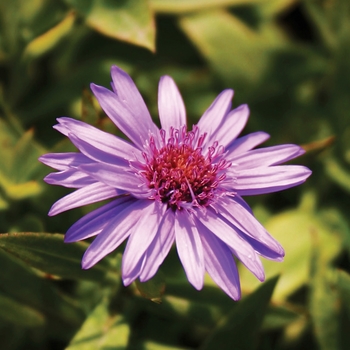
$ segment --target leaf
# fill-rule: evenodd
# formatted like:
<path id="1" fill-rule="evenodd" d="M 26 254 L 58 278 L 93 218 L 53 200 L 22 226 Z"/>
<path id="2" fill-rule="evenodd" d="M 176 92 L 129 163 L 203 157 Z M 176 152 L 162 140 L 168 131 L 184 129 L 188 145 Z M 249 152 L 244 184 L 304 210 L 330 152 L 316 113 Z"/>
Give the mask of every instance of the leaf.
<path id="1" fill-rule="evenodd" d="M 278 306 L 274 305 L 269 307 L 268 308 L 264 320 L 262 328 L 265 330 L 272 330 L 279 329 L 285 327 L 294 322 L 298 322 L 300 318 L 306 316 L 300 314 L 291 308 L 284 305 L 280 305 Z"/>
<path id="2" fill-rule="evenodd" d="M 349 193 L 350 193 L 350 171 L 341 166 L 339 162 L 336 159 L 328 157 L 324 159 L 325 172 L 331 179 L 333 181 L 340 186 Z"/>
<path id="3" fill-rule="evenodd" d="M 321 246 L 326 259 L 330 261 L 339 254 L 341 247 L 341 237 L 344 236 L 344 230 L 342 217 L 338 212 L 330 210 L 318 213 L 308 208 L 301 206 L 300 208 L 283 212 L 270 218 L 264 225 L 269 233 L 284 247 L 285 251 L 284 262 L 278 262 L 263 259 L 263 264 L 267 278 L 280 272 L 281 275 L 280 282 L 274 293 L 273 299 L 276 303 L 284 301 L 294 292 L 309 281 L 310 266 L 312 247 L 312 234 L 316 232 L 319 237 Z M 253 290 L 259 283 L 253 275 L 244 267 L 240 265 L 240 272 L 242 287 L 243 290 Z"/>
<path id="4" fill-rule="evenodd" d="M 337 273 L 337 284 L 341 299 L 346 309 L 349 316 L 350 318 L 350 275 L 344 271 L 339 270 Z"/>
<path id="5" fill-rule="evenodd" d="M 317 340 L 321 350 L 338 349 L 340 348 L 338 333 L 340 329 L 339 318 L 339 296 L 334 284 L 334 271 L 330 269 L 328 260 L 324 253 L 324 249 L 321 248 L 319 236 L 316 230 L 313 234 L 313 245 L 312 264 L 309 301 L 309 308 L 313 323 L 314 331 Z"/>
<path id="6" fill-rule="evenodd" d="M 132 0 L 124 1 L 102 0 L 66 0 L 66 2 L 79 12 L 85 19 L 88 25 L 99 32 L 110 37 L 147 48 L 153 52 L 155 51 L 155 25 L 153 15 L 149 6 L 146 0 Z"/>
<path id="7" fill-rule="evenodd" d="M 128 325 L 122 315 L 111 315 L 108 309 L 108 303 L 105 298 L 90 314 L 76 335 L 65 350 L 88 350 L 92 349 L 96 350 L 119 349 L 125 349 L 128 343 L 129 334 L 130 330 Z"/>
<path id="8" fill-rule="evenodd" d="M 202 12 L 191 15 L 181 17 L 179 24 L 182 29 L 217 73 L 227 82 L 235 82 L 235 87 L 239 81 L 251 84 L 256 84 L 263 75 L 267 68 L 270 50 L 275 47 L 278 42 L 276 35 L 277 29 L 274 28 L 274 39 L 270 38 L 268 33 L 254 31 L 239 19 L 233 15 L 222 10 L 215 10 L 208 12 Z"/>
<path id="9" fill-rule="evenodd" d="M 164 280 L 160 275 L 160 273 L 156 275 L 151 279 L 145 282 L 141 282 L 138 280 L 135 281 L 135 284 L 138 290 L 143 297 L 149 299 L 154 302 L 158 304 L 162 303 L 162 296 L 165 290 L 165 284 Z"/>
<path id="10" fill-rule="evenodd" d="M 45 320 L 44 315 L 32 308 L 11 298 L 4 295 L 0 291 L 0 317 L 4 320 L 12 323 L 16 325 L 30 328 L 35 327 L 42 326 Z"/>
<path id="11" fill-rule="evenodd" d="M 150 2 L 152 7 L 156 12 L 165 13 L 182 13 L 198 11 L 221 7 L 236 6 L 252 4 L 260 3 L 262 0 L 151 0 Z"/>
<path id="12" fill-rule="evenodd" d="M 75 19 L 75 14 L 71 11 L 61 22 L 43 34 L 37 37 L 30 42 L 26 47 L 23 54 L 24 59 L 32 59 L 42 55 L 46 53 L 52 49 L 66 37 L 71 31 L 73 27 Z"/>
<path id="13" fill-rule="evenodd" d="M 294 5 L 296 7 L 299 0 L 268 0 L 266 1 L 261 1 L 257 4 L 259 9 L 259 11 L 264 18 L 272 17 L 276 16 L 281 13 L 285 12 Z"/>
<path id="14" fill-rule="evenodd" d="M 87 270 L 82 270 L 81 265 L 81 258 L 89 244 L 84 242 L 79 242 L 71 244 L 65 244 L 63 241 L 63 235 L 59 234 L 37 233 L 13 233 L 11 234 L 0 234 L 0 248 L 12 255 L 18 258 L 27 264 L 45 273 L 58 276 L 64 278 L 90 280 L 99 282 L 103 282 L 108 278 L 112 278 L 112 273 L 107 259 L 105 259 L 91 269 Z"/>
<path id="15" fill-rule="evenodd" d="M 0 184 L 6 195 L 12 199 L 18 200 L 35 196 L 41 193 L 43 188 L 38 182 L 34 180 L 38 175 L 41 165 L 37 159 L 46 150 L 36 143 L 33 138 L 33 130 L 31 129 L 20 135 L 16 132 L 4 121 L 0 119 L 0 141 L 3 145 L 0 150 L 0 155 L 2 159 L 0 166 Z"/>
<path id="16" fill-rule="evenodd" d="M 12 299 L 30 308 L 35 310 L 40 314 L 44 314 L 47 321 L 49 333 L 64 339 L 68 336 L 70 332 L 81 323 L 83 316 L 82 310 L 76 305 L 75 305 L 48 281 L 41 278 L 34 274 L 26 265 L 16 258 L 6 253 L 0 248 L 0 278 L 1 292 Z M 66 333 L 60 333 L 63 328 Z"/>
<path id="17" fill-rule="evenodd" d="M 206 340 L 201 348 L 202 350 L 217 349 L 223 350 L 240 349 L 250 350 L 256 348 L 257 336 L 266 310 L 274 289 L 278 280 L 278 277 L 274 277 L 263 284 L 253 293 L 249 295 L 239 302 L 227 316 Z"/>
<path id="18" fill-rule="evenodd" d="M 186 349 L 181 347 L 167 345 L 148 341 L 143 344 L 143 349 L 146 350 L 188 350 Z"/>

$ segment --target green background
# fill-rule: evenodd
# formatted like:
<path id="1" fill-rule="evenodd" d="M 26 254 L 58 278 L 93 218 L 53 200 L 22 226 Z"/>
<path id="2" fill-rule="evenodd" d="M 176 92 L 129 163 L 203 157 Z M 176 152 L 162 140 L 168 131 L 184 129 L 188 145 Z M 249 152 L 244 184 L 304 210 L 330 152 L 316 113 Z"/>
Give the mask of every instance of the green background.
<path id="1" fill-rule="evenodd" d="M 0 2 L 0 230 L 0 303 L 0 348 L 8 350 L 55 349 L 84 350 L 140 349 L 150 350 L 201 349 L 275 350 L 314 349 L 350 349 L 350 234 L 349 230 L 350 148 L 350 2 L 346 0 L 4 0 Z M 234 107 L 244 102 L 249 104 L 251 115 L 244 133 L 262 130 L 272 135 L 267 144 L 293 143 L 302 145 L 307 152 L 295 162 L 312 168 L 313 174 L 303 186 L 279 193 L 247 198 L 256 216 L 287 251 L 284 263 L 264 261 L 267 281 L 261 285 L 246 269 L 239 265 L 243 296 L 241 301 L 235 302 L 228 297 L 206 276 L 204 289 L 198 292 L 189 285 L 176 253 L 172 251 L 156 277 L 149 282 L 123 287 L 120 278 L 120 263 L 123 246 L 87 272 L 80 269 L 80 259 L 89 243 L 63 244 L 63 233 L 81 216 L 97 206 L 93 205 L 48 218 L 47 213 L 51 205 L 70 190 L 44 184 L 42 178 L 51 171 L 36 160 L 43 153 L 73 151 L 73 146 L 52 128 L 58 116 L 69 116 L 82 120 L 109 132 L 121 135 L 100 109 L 89 90 L 90 82 L 109 87 L 111 64 L 119 65 L 133 77 L 157 123 L 157 84 L 161 75 L 170 74 L 179 86 L 186 105 L 189 125 L 195 124 L 219 92 L 226 88 L 235 89 Z"/>

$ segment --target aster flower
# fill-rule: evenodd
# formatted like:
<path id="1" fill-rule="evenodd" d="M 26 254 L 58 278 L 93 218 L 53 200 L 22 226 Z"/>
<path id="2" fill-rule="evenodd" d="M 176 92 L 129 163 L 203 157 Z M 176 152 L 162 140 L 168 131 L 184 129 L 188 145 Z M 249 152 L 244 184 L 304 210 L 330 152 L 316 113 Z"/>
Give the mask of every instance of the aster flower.
<path id="1" fill-rule="evenodd" d="M 154 123 L 138 90 L 129 75 L 114 65 L 111 70 L 113 91 L 91 83 L 91 88 L 103 110 L 129 140 L 124 140 L 80 121 L 65 117 L 59 118 L 54 128 L 70 139 L 80 152 L 45 154 L 39 161 L 59 171 L 49 174 L 45 179 L 46 183 L 77 189 L 59 200 L 51 208 L 49 215 L 56 215 L 67 210 L 108 199 L 113 199 L 108 203 L 86 215 L 70 227 L 65 236 L 65 242 L 73 242 L 95 237 L 82 259 L 82 267 L 87 270 L 118 247 L 124 240 L 128 239 L 122 260 L 122 277 L 124 284 L 128 285 L 138 278 L 144 282 L 153 277 L 175 242 L 178 255 L 190 283 L 198 290 L 202 289 L 205 271 L 232 299 L 240 299 L 240 283 L 234 256 L 240 260 L 259 280 L 264 281 L 264 270 L 259 256 L 276 261 L 283 261 L 284 249 L 264 228 L 255 218 L 250 208 L 241 197 L 280 191 L 303 183 L 311 173 L 307 167 L 292 165 L 279 165 L 302 154 L 303 150 L 299 146 L 290 144 L 254 149 L 270 137 L 264 132 L 256 132 L 237 138 L 248 120 L 249 110 L 246 104 L 231 110 L 232 90 L 228 89 L 220 93 L 191 131 L 187 128 L 185 106 L 175 83 L 170 76 L 163 76 L 159 83 L 158 104 L 161 130 Z"/>

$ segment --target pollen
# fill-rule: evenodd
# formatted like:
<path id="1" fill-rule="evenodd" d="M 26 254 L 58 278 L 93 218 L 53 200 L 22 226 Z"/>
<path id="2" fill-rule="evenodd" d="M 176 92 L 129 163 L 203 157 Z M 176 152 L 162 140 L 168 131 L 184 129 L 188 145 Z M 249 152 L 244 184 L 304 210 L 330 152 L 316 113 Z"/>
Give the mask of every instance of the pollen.
<path id="1" fill-rule="evenodd" d="M 172 130 L 171 136 L 164 146 L 157 149 L 152 141 L 150 143 L 152 151 L 150 156 L 144 155 L 147 163 L 143 175 L 147 180 L 149 188 L 155 190 L 155 197 L 167 205 L 174 210 L 179 210 L 193 206 L 208 206 L 214 199 L 217 195 L 218 187 L 219 183 L 226 178 L 224 171 L 229 165 L 226 161 L 222 160 L 223 149 L 219 148 L 217 143 L 207 149 L 204 154 L 201 146 L 206 135 L 198 136 L 198 128 L 193 131 L 187 133 L 183 130 Z M 165 137 L 163 133 L 163 140 L 165 144 Z"/>

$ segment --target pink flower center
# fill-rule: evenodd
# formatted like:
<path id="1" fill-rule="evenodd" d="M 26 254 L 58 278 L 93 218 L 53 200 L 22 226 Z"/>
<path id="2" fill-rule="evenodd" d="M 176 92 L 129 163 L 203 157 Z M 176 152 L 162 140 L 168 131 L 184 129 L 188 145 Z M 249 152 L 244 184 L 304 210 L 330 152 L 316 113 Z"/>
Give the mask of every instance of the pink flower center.
<path id="1" fill-rule="evenodd" d="M 226 178 L 225 171 L 230 164 L 221 157 L 224 151 L 223 147 L 219 147 L 217 142 L 207 149 L 204 156 L 202 153 L 202 145 L 206 136 L 205 134 L 198 137 L 199 132 L 196 126 L 192 132 L 186 132 L 184 128 L 180 131 L 175 129 L 171 130 L 171 137 L 165 143 L 165 133 L 163 129 L 161 132 L 163 146 L 159 150 L 155 145 L 154 139 L 151 138 L 150 142 L 151 156 L 144 155 L 146 162 L 145 169 L 142 173 L 147 180 L 149 188 L 155 190 L 155 194 L 154 198 L 160 200 L 165 203 L 174 210 L 196 206 L 208 206 L 217 197 L 220 192 L 218 189 L 219 183 Z"/>

